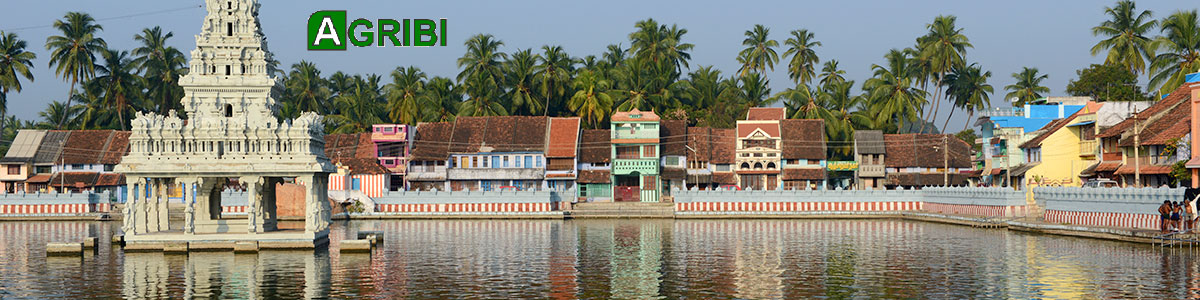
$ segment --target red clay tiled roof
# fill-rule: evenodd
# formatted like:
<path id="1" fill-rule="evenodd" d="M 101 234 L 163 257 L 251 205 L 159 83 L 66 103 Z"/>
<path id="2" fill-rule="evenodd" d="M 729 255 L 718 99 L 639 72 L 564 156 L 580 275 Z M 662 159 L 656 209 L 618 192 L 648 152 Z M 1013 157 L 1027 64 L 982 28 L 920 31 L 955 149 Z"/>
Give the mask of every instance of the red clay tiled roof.
<path id="1" fill-rule="evenodd" d="M 910 167 L 941 168 L 947 164 L 952 168 L 971 168 L 971 161 L 969 156 L 970 146 L 966 143 L 951 135 L 935 134 L 885 134 L 886 157 L 885 162 L 886 167 L 901 168 Z M 948 144 L 951 148 L 947 157 L 943 151 L 943 143 Z"/>
<path id="2" fill-rule="evenodd" d="M 104 155 L 99 162 L 102 164 L 110 164 L 112 165 L 119 164 L 124 156 L 129 152 L 129 138 L 132 132 L 128 131 L 115 131 Z"/>
<path id="3" fill-rule="evenodd" d="M 687 169 L 681 168 L 662 168 L 660 172 L 663 179 L 685 179 L 687 175 Z"/>
<path id="4" fill-rule="evenodd" d="M 31 177 L 26 180 L 27 183 L 45 183 L 49 182 L 51 178 L 51 174 L 39 174 Z"/>
<path id="5" fill-rule="evenodd" d="M 548 118 L 539 116 L 509 116 L 507 117 L 490 117 L 484 140 L 486 145 L 494 148 L 493 152 L 545 152 Z"/>
<path id="6" fill-rule="evenodd" d="M 1157 174 L 1169 174 L 1171 171 L 1171 165 L 1140 165 L 1140 175 Z M 1131 175 L 1135 174 L 1135 169 L 1133 164 L 1124 164 L 1117 169 L 1113 174 L 1120 175 Z"/>
<path id="7" fill-rule="evenodd" d="M 49 182 L 50 186 L 59 187 L 65 186 L 70 187 L 94 187 L 100 174 L 97 172 L 60 172 L 53 174 Z"/>
<path id="8" fill-rule="evenodd" d="M 652 111 L 647 111 L 643 112 L 635 108 L 634 110 L 626 112 L 617 112 L 612 115 L 611 121 L 616 122 L 638 122 L 643 121 L 647 122 L 660 120 L 659 116 Z M 640 115 L 640 118 L 634 118 L 635 115 Z"/>
<path id="9" fill-rule="evenodd" d="M 746 120 L 781 120 L 786 119 L 786 108 L 753 107 L 748 109 Z"/>
<path id="10" fill-rule="evenodd" d="M 436 161 L 448 159 L 449 145 L 450 138 L 453 130 L 454 123 L 448 122 L 439 122 L 435 123 L 418 123 L 413 144 L 412 156 L 411 160 L 416 161 Z"/>
<path id="11" fill-rule="evenodd" d="M 826 159 L 825 127 L 824 120 L 816 119 L 811 120 L 805 119 L 789 119 L 781 121 L 782 133 L 782 149 L 781 159 Z"/>
<path id="12" fill-rule="evenodd" d="M 1146 119 L 1167 111 L 1181 104 L 1187 106 L 1187 99 L 1190 99 L 1190 91 L 1192 88 L 1187 83 L 1179 87 L 1164 99 L 1158 101 L 1149 107 L 1138 113 L 1139 118 Z M 1133 128 L 1134 122 L 1134 118 L 1128 118 L 1102 131 L 1097 136 L 1103 138 L 1116 136 L 1120 135 Z"/>
<path id="13" fill-rule="evenodd" d="M 585 163 L 608 163 L 611 159 L 611 139 L 610 130 L 604 129 L 589 129 L 583 131 L 579 148 L 579 161 Z"/>
<path id="14" fill-rule="evenodd" d="M 571 158 L 576 156 L 580 130 L 580 118 L 574 117 L 570 118 L 550 118 L 550 130 L 549 143 L 545 156 L 548 158 Z"/>
<path id="15" fill-rule="evenodd" d="M 782 180 L 824 180 L 826 177 L 826 173 L 824 169 L 804 168 L 800 169 L 792 168 L 786 168 L 782 170 Z"/>
<path id="16" fill-rule="evenodd" d="M 712 129 L 712 133 L 711 137 L 712 143 L 712 157 L 710 162 L 714 164 L 731 164 L 735 163 L 736 137 L 735 129 Z"/>
<path id="17" fill-rule="evenodd" d="M 688 161 L 705 162 L 710 162 L 712 155 L 712 139 L 710 138 L 712 134 L 712 129 L 707 127 L 687 127 L 687 146 L 693 150 L 686 154 Z"/>
<path id="18" fill-rule="evenodd" d="M 729 185 L 736 184 L 736 174 L 729 172 L 728 173 L 724 172 L 717 173 L 712 173 L 712 182 L 716 184 Z"/>
<path id="19" fill-rule="evenodd" d="M 1186 102 L 1168 111 L 1159 118 L 1141 124 L 1140 141 L 1141 145 L 1165 145 L 1169 140 L 1181 138 L 1190 132 L 1191 107 Z M 1132 147 L 1134 144 L 1133 136 L 1119 140 L 1120 147 Z"/>
<path id="20" fill-rule="evenodd" d="M 458 117 L 452 126 L 453 130 L 451 134 L 449 150 L 450 153 L 479 153 L 484 141 L 487 131 L 489 125 L 504 126 L 510 129 L 505 133 L 499 134 L 490 146 L 492 147 L 503 139 L 504 143 L 508 143 L 511 139 L 511 124 L 491 124 L 491 117 Z"/>
<path id="21" fill-rule="evenodd" d="M 602 184 L 611 183 L 610 172 L 609 170 L 589 170 L 585 171 L 581 171 L 575 182 L 582 184 Z"/>
<path id="22" fill-rule="evenodd" d="M 1099 163 L 1099 164 L 1095 170 L 1097 172 L 1110 172 L 1115 171 L 1122 165 L 1122 161 L 1104 161 Z"/>
<path id="23" fill-rule="evenodd" d="M 887 175 L 888 185 L 904 186 L 909 187 L 938 186 L 943 186 L 946 182 L 947 177 L 948 177 L 950 186 L 966 186 L 969 174 L 948 174 L 948 176 L 942 174 L 899 173 L 891 173 Z"/>
<path id="24" fill-rule="evenodd" d="M 95 185 L 98 186 L 121 186 L 126 184 L 126 180 L 124 174 L 110 173 L 101 173 Z"/>
<path id="25" fill-rule="evenodd" d="M 349 168 L 351 175 L 366 174 L 376 175 L 381 174 L 388 174 L 391 172 L 379 163 L 378 159 L 370 158 L 350 158 L 346 159 L 335 160 L 334 163 Z"/>
<path id="26" fill-rule="evenodd" d="M 344 166 L 349 168 L 351 174 L 386 174 L 390 173 L 386 168 L 379 164 L 375 151 L 374 143 L 371 139 L 370 133 L 357 133 L 355 134 L 331 134 L 325 136 L 326 146 L 326 156 L 335 164 Z"/>
<path id="27" fill-rule="evenodd" d="M 685 120 L 664 120 L 660 122 L 660 154 L 664 156 L 687 156 L 692 154 L 685 148 L 688 141 L 687 136 L 687 124 Z"/>
<path id="28" fill-rule="evenodd" d="M 110 142 L 116 131 L 112 130 L 71 130 L 66 140 L 61 159 L 64 164 L 100 164 L 102 160 L 105 156 Z"/>
<path id="29" fill-rule="evenodd" d="M 761 130 L 770 137 L 776 138 L 780 138 L 780 126 L 778 122 L 760 123 L 739 122 L 736 126 L 737 130 L 737 134 L 739 138 L 745 138 L 749 137 L 757 130 Z"/>

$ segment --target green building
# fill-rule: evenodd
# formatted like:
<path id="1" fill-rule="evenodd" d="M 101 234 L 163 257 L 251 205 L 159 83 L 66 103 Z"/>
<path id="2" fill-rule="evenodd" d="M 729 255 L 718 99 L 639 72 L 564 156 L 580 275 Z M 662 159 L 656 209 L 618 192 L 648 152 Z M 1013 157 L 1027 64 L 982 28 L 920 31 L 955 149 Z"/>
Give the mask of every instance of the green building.
<path id="1" fill-rule="evenodd" d="M 654 112 L 643 112 L 636 109 L 628 112 L 618 112 L 613 115 L 611 121 L 611 136 L 612 162 L 611 169 L 614 201 L 625 202 L 659 202 L 660 190 L 660 153 L 659 144 L 660 118 Z"/>

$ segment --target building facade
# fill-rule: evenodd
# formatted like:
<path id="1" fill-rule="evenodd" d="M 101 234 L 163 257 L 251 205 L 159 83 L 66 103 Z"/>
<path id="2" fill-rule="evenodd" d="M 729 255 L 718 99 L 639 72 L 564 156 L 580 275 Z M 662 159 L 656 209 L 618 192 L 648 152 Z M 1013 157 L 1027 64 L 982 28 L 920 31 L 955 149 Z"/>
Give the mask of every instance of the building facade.
<path id="1" fill-rule="evenodd" d="M 388 170 L 387 180 L 391 190 L 397 190 L 404 189 L 404 176 L 406 172 L 408 164 L 408 159 L 411 152 L 411 142 L 414 134 L 412 126 L 401 124 L 377 124 L 372 126 L 372 131 L 370 137 L 373 142 L 378 163 Z"/>
<path id="2" fill-rule="evenodd" d="M 660 151 L 659 147 L 660 137 L 660 117 L 651 111 L 643 112 L 635 109 L 628 112 L 618 112 L 612 115 L 610 127 L 611 132 L 612 180 L 614 187 L 613 196 L 615 201 L 626 202 L 660 202 L 660 180 L 659 171 Z"/>

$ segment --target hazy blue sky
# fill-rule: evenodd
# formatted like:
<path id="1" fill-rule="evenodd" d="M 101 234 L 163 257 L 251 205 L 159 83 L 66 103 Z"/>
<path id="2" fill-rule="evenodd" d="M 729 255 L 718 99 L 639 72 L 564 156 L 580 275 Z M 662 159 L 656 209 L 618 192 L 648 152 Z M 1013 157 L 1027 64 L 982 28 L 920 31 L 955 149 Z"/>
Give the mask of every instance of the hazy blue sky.
<path id="1" fill-rule="evenodd" d="M 1003 86 L 1013 83 L 1010 75 L 1024 66 L 1036 67 L 1051 76 L 1047 82 L 1054 96 L 1062 94 L 1068 81 L 1076 76 L 1074 71 L 1103 59 L 1091 56 L 1088 49 L 1100 39 L 1091 35 L 1090 28 L 1105 20 L 1103 9 L 1116 1 L 952 1 L 624 1 L 289 1 L 263 0 L 260 16 L 271 49 L 285 68 L 301 60 L 313 61 L 322 68 L 324 76 L 340 70 L 350 73 L 388 73 L 397 66 L 417 65 L 431 76 L 453 77 L 459 72 L 454 61 L 464 53 L 462 42 L 475 33 L 491 33 L 504 42 L 503 52 L 554 44 L 561 45 L 573 56 L 600 55 L 607 44 L 629 45 L 628 37 L 636 21 L 651 17 L 665 24 L 675 23 L 689 31 L 684 40 L 694 44 L 691 66 L 712 65 L 730 75 L 738 68 L 735 56 L 742 47 L 743 32 L 759 23 L 771 28 L 771 37 L 782 44 L 792 29 L 808 28 L 824 46 L 816 50 L 822 60 L 837 59 L 849 78 L 860 84 L 871 74 L 870 65 L 882 62 L 882 55 L 892 48 L 910 47 L 937 14 L 954 14 L 974 46 L 966 57 L 994 73 L 990 82 L 996 89 L 992 105 L 1005 106 Z M 129 1 L 47 0 L 10 3 L 0 15 L 0 30 L 16 32 L 37 53 L 35 82 L 27 83 L 22 93 L 9 96 L 9 111 L 22 119 L 33 119 L 52 100 L 66 98 L 68 84 L 49 68 L 44 42 L 47 37 L 58 33 L 49 25 L 69 11 L 85 11 L 98 18 L 105 29 L 100 35 L 114 48 L 128 50 L 137 46 L 132 37 L 146 27 L 160 26 L 176 34 L 170 43 L 188 55 L 194 46 L 194 35 L 199 31 L 205 10 L 197 8 L 114 19 L 108 18 L 175 9 L 203 3 L 197 0 L 181 1 L 143 0 Z M 449 46 L 429 48 L 359 48 L 341 52 L 310 52 L 305 49 L 305 23 L 309 14 L 319 10 L 347 10 L 350 18 L 449 18 Z M 1138 1 L 1139 9 L 1150 9 L 1157 19 L 1181 9 L 1196 9 L 1195 1 Z M 775 93 L 793 85 L 782 66 L 768 73 Z M 949 127 L 954 132 L 961 129 L 966 116 L 958 112 Z"/>

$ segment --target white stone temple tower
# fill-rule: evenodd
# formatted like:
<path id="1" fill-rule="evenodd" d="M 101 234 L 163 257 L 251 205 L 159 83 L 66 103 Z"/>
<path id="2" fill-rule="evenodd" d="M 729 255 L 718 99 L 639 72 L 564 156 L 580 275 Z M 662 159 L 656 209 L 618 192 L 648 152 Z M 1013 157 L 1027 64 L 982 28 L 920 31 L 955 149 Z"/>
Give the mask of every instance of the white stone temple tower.
<path id="1" fill-rule="evenodd" d="M 149 249 L 163 243 L 185 241 L 196 242 L 272 240 L 294 246 L 298 243 L 314 246 L 326 241 L 330 219 L 330 209 L 326 189 L 328 174 L 337 170 L 324 155 L 322 116 L 306 112 L 296 119 L 279 122 L 275 116 L 277 109 L 271 92 L 277 81 L 268 73 L 266 42 L 260 28 L 257 16 L 259 5 L 256 0 L 206 0 L 207 15 L 191 55 L 189 73 L 179 79 L 186 96 L 181 100 L 187 119 L 179 118 L 173 110 L 168 116 L 138 113 L 132 124 L 129 153 L 115 169 L 126 175 L 129 195 L 123 227 L 127 244 L 141 243 Z M 306 189 L 304 230 L 277 230 L 274 188 L 276 184 L 292 178 Z M 221 195 L 231 178 L 244 187 L 247 197 L 247 218 L 227 218 L 221 216 Z M 167 217 L 167 187 L 181 188 L 186 208 L 184 224 L 173 225 Z"/>

